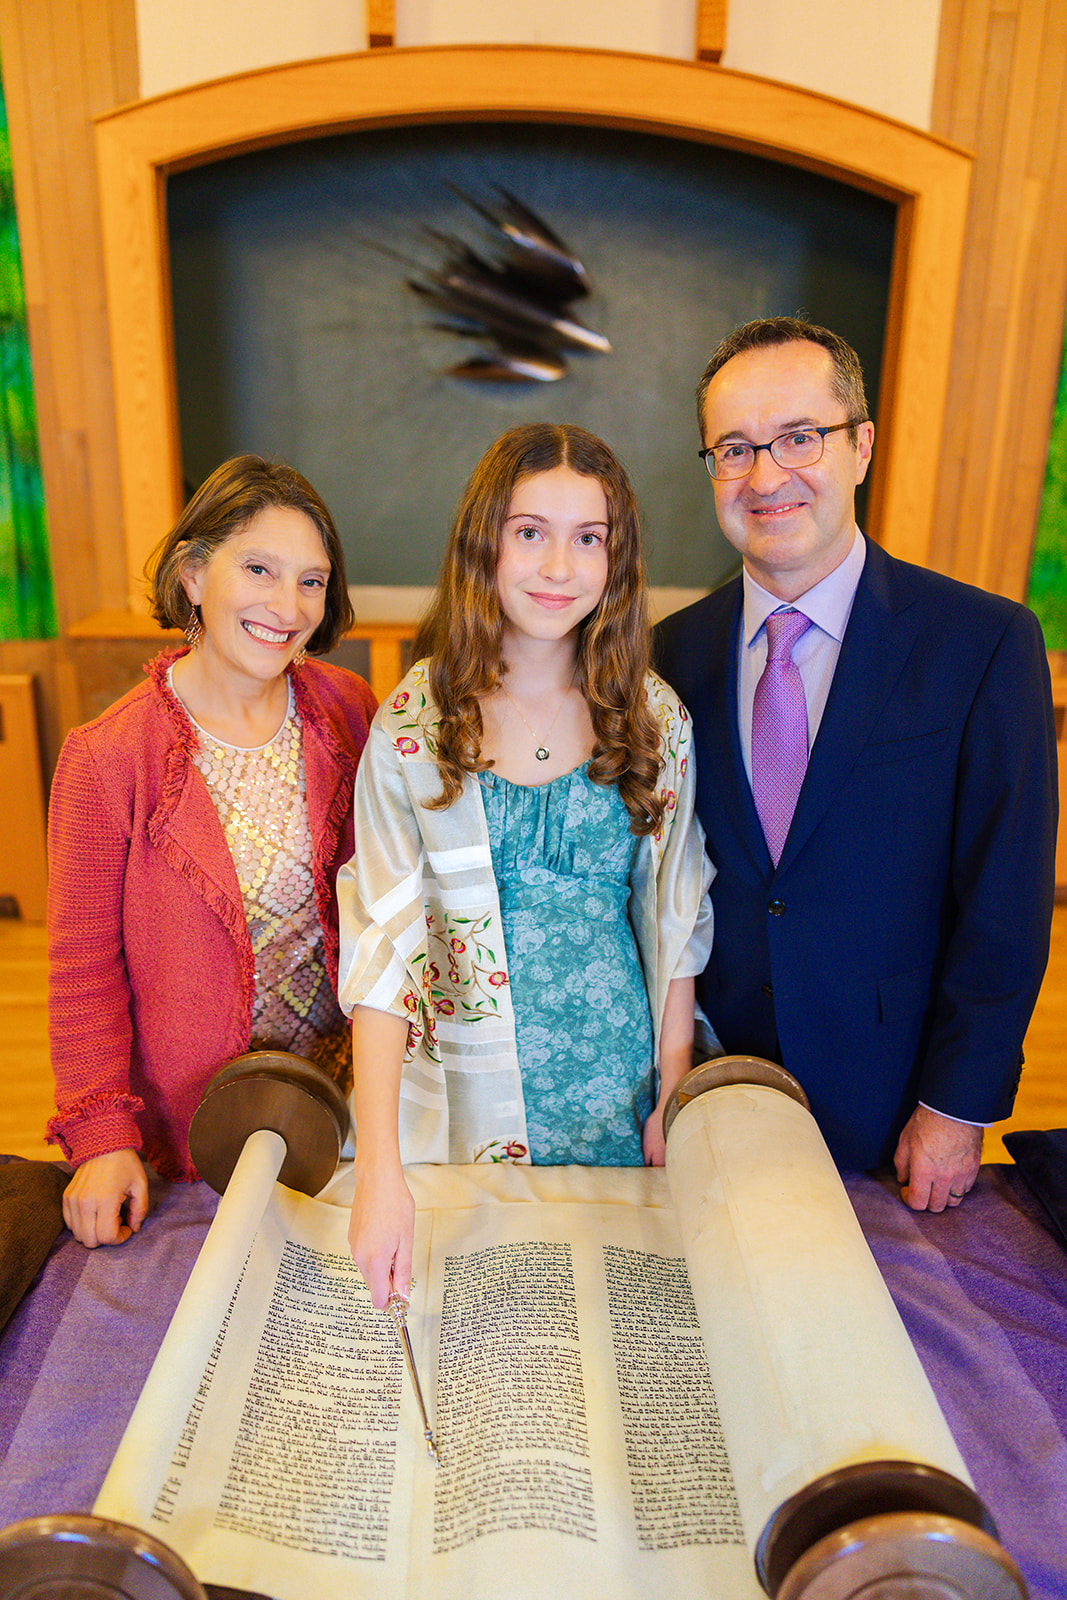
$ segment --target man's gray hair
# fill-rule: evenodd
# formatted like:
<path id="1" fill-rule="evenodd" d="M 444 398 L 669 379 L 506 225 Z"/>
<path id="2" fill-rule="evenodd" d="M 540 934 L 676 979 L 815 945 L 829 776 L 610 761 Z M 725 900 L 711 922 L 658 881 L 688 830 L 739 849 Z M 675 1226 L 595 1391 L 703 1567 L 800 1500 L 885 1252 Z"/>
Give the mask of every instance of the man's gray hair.
<path id="1" fill-rule="evenodd" d="M 704 409 L 708 390 L 713 378 L 732 358 L 749 350 L 801 342 L 813 343 L 827 350 L 832 360 L 831 392 L 843 407 L 850 423 L 856 424 L 869 419 L 862 370 L 857 354 L 844 339 L 831 331 L 799 318 L 775 317 L 746 322 L 722 339 L 712 354 L 697 387 L 697 409 L 698 427 L 703 438 Z M 849 442 L 854 448 L 858 441 L 856 426 L 851 426 L 848 432 Z"/>

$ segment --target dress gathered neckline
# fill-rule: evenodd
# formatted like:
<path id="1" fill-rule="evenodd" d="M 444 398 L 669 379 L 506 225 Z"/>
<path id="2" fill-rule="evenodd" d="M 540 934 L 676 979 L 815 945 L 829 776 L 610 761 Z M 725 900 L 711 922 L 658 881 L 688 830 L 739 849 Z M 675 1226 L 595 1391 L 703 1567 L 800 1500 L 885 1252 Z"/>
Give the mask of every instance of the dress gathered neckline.
<path id="1" fill-rule="evenodd" d="M 566 772 L 539 784 L 525 784 L 506 777 L 490 768 L 484 770 L 479 776 L 483 780 L 488 780 L 492 783 L 507 785 L 515 789 L 535 791 L 547 790 L 553 785 L 565 782 L 579 775 L 586 776 L 592 761 L 591 757 Z"/>

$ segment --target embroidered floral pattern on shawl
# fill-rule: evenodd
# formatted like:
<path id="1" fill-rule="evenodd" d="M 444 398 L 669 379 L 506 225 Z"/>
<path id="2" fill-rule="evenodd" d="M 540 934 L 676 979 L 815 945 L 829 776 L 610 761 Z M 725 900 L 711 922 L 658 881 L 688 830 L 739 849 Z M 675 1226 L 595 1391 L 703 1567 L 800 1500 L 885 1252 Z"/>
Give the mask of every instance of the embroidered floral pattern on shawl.
<path id="1" fill-rule="evenodd" d="M 347 1013 L 359 1004 L 409 1017 L 408 1043 L 401 1087 L 401 1154 L 405 1162 L 497 1160 L 525 1158 L 528 1145 L 503 933 L 480 784 L 470 779 L 453 805 L 441 812 L 424 805 L 442 792 L 435 759 L 438 712 L 429 692 L 427 664 L 420 661 L 378 711 L 360 767 L 355 795 L 355 855 L 338 876 L 341 940 L 338 994 Z M 657 1046 L 669 981 L 702 971 L 711 948 L 712 918 L 707 892 L 712 872 L 693 807 L 695 789 L 689 716 L 667 684 L 650 673 L 645 688 L 663 733 L 661 789 L 669 802 L 661 830 L 640 842 L 632 875 L 630 913 L 644 968 Z"/>

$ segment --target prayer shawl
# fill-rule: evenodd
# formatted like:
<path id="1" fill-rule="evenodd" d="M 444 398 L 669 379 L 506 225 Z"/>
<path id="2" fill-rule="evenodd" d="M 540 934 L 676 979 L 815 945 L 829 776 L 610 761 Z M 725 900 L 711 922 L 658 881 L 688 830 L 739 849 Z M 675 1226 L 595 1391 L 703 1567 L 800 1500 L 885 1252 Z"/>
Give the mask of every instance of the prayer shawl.
<path id="1" fill-rule="evenodd" d="M 361 1005 L 409 1018 L 409 1028 L 400 1095 L 400 1151 L 404 1163 L 530 1160 L 501 915 L 480 783 L 472 776 L 447 810 L 426 809 L 442 788 L 435 757 L 439 713 L 430 695 L 427 662 L 419 662 L 376 714 L 358 772 L 355 795 L 355 855 L 339 872 L 337 886 L 340 919 L 339 998 L 346 1013 Z M 650 673 L 645 688 L 661 730 L 661 789 L 668 806 L 660 832 L 641 838 L 631 877 L 630 917 L 646 977 L 658 1064 L 660 1031 L 670 979 L 697 975 L 706 965 L 712 941 L 712 917 L 707 890 L 713 872 L 694 811 L 695 778 L 689 716 L 667 684 Z"/>

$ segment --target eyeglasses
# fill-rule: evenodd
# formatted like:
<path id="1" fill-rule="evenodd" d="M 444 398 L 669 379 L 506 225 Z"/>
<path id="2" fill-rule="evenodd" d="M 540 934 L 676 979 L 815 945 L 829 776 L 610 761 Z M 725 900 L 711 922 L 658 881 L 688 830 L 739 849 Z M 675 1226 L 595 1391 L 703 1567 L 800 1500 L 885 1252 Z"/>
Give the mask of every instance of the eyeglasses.
<path id="1" fill-rule="evenodd" d="M 861 418 L 826 427 L 792 429 L 767 443 L 757 444 L 735 440 L 697 452 L 712 478 L 718 482 L 745 478 L 753 471 L 759 451 L 767 450 L 775 462 L 787 471 L 814 465 L 823 457 L 825 437 L 840 430 L 858 427 L 867 418 Z"/>

